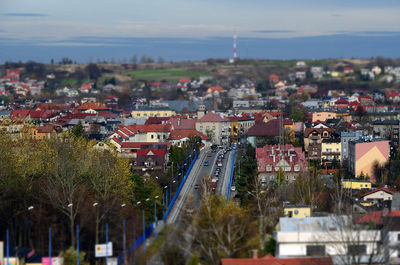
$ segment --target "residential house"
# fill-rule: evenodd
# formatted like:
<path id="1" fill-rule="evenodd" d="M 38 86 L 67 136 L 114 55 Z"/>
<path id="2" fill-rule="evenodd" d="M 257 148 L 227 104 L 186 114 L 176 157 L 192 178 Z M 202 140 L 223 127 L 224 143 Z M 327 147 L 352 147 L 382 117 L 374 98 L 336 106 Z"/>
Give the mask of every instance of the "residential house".
<path id="1" fill-rule="evenodd" d="M 331 139 L 334 128 L 306 128 L 304 132 L 304 148 L 307 154 L 308 158 L 313 159 L 320 159 L 321 157 L 321 148 L 322 140 L 325 139 Z"/>
<path id="2" fill-rule="evenodd" d="M 386 99 L 392 102 L 398 103 L 399 101 L 400 103 L 400 91 L 395 91 L 393 92 L 387 92 L 386 95 Z"/>
<path id="3" fill-rule="evenodd" d="M 200 118 L 196 122 L 196 130 L 206 135 L 211 138 L 213 143 L 220 145 L 226 145 L 229 143 L 230 133 L 230 122 L 228 119 L 224 118 L 220 115 L 213 112 L 209 112 Z"/>
<path id="4" fill-rule="evenodd" d="M 172 126 L 169 124 L 163 124 L 141 125 L 133 124 L 128 126 L 120 124 L 118 128 L 114 133 L 109 136 L 110 142 L 113 143 L 115 138 L 123 142 L 148 142 L 155 143 L 168 141 L 167 140 L 172 130 Z"/>
<path id="5" fill-rule="evenodd" d="M 364 138 L 359 139 L 361 140 L 351 141 L 350 140 L 349 145 L 348 162 L 349 170 L 353 176 L 358 177 L 362 174 L 365 176 L 369 176 L 371 182 L 375 184 L 375 177 L 373 168 L 376 163 L 380 165 L 384 165 L 389 159 L 389 141 L 385 140 L 371 140 Z"/>
<path id="6" fill-rule="evenodd" d="M 27 139 L 40 140 L 48 139 L 52 138 L 56 138 L 58 133 L 62 131 L 60 127 L 56 125 L 52 124 L 44 124 L 46 125 L 38 126 L 29 126 L 25 127 L 22 131 L 22 137 Z"/>
<path id="7" fill-rule="evenodd" d="M 395 192 L 391 190 L 386 187 L 382 187 L 368 192 L 361 195 L 360 196 L 360 200 L 373 202 L 374 204 L 379 202 L 380 201 L 385 201 L 389 200 L 391 201 Z"/>
<path id="8" fill-rule="evenodd" d="M 136 154 L 136 158 L 132 167 L 135 170 L 140 170 L 144 171 L 153 170 L 163 170 L 167 160 L 167 155 L 168 153 L 166 149 L 164 148 L 157 149 L 153 148 L 154 149 L 138 149 Z M 161 146 L 164 147 L 166 146 Z"/>
<path id="9" fill-rule="evenodd" d="M 248 131 L 247 135 L 248 135 L 247 139 L 248 143 L 255 147 L 263 146 L 266 144 L 274 144 L 279 143 L 280 137 L 288 138 L 289 142 L 290 141 L 294 140 L 294 125 L 293 121 L 287 120 L 277 119 L 273 119 L 266 123 L 257 123 L 252 126 Z"/>
<path id="10" fill-rule="evenodd" d="M 325 165 L 326 166 L 330 165 L 334 166 L 338 166 L 341 158 L 341 139 L 322 139 L 321 148 L 321 160 Z M 335 163 L 336 161 L 336 165 L 332 165 Z"/>
<path id="11" fill-rule="evenodd" d="M 284 145 L 266 145 L 261 148 L 256 148 L 256 157 L 257 161 L 258 177 L 262 184 L 266 184 L 281 180 L 277 178 L 282 172 L 283 178 L 288 182 L 294 181 L 298 176 L 302 174 L 308 170 L 308 162 L 305 157 L 305 155 L 301 148 L 296 148 L 290 144 L 286 144 Z"/>
<path id="12" fill-rule="evenodd" d="M 12 82 L 18 82 L 20 79 L 20 74 L 21 74 L 20 70 L 16 70 L 8 69 L 6 70 L 6 74 L 5 78 Z"/>
<path id="13" fill-rule="evenodd" d="M 93 102 L 87 102 L 77 107 L 73 110 L 73 113 L 83 113 L 98 114 L 99 111 L 107 111 L 110 109 L 106 107 L 105 104 Z"/>
<path id="14" fill-rule="evenodd" d="M 193 129 L 178 129 L 176 130 L 172 130 L 171 134 L 169 135 L 168 140 L 173 144 L 171 145 L 176 145 L 180 147 L 183 146 L 184 143 L 190 139 L 190 137 L 200 137 L 202 141 L 203 145 L 210 141 L 210 137 L 207 136 Z"/>
<path id="15" fill-rule="evenodd" d="M 346 162 L 347 164 L 349 149 L 349 142 L 352 141 L 358 140 L 363 134 L 364 133 L 360 130 L 352 132 L 341 132 L 341 162 L 342 164 Z"/>

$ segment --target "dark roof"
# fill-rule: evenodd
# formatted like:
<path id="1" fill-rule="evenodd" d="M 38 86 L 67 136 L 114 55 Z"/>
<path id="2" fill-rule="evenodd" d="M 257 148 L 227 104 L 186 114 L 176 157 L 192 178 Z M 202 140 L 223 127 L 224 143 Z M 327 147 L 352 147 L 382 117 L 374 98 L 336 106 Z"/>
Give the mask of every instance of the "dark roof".
<path id="1" fill-rule="evenodd" d="M 278 119 L 274 119 L 266 123 L 257 123 L 248 130 L 248 136 L 259 136 L 270 137 L 279 136 L 280 134 L 280 120 Z"/>

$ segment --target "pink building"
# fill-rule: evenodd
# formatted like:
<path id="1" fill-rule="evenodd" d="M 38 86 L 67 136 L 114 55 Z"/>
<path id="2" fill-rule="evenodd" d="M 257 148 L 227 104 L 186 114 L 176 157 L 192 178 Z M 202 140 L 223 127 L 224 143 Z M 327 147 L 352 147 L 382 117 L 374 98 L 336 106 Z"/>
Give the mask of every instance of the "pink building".
<path id="1" fill-rule="evenodd" d="M 361 174 L 369 177 L 371 182 L 375 184 L 376 180 L 373 168 L 376 163 L 383 165 L 389 161 L 389 141 L 385 140 L 360 140 L 349 142 L 349 154 L 348 159 L 349 165 L 349 169 L 355 177 L 359 177 Z"/>

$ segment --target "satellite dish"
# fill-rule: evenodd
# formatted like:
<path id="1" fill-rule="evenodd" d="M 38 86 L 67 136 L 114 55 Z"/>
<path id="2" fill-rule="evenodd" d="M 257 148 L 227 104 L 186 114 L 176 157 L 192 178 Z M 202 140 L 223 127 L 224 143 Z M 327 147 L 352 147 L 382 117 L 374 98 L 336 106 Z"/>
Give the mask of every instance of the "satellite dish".
<path id="1" fill-rule="evenodd" d="M 297 215 L 299 212 L 300 211 L 296 210 L 293 212 Z"/>

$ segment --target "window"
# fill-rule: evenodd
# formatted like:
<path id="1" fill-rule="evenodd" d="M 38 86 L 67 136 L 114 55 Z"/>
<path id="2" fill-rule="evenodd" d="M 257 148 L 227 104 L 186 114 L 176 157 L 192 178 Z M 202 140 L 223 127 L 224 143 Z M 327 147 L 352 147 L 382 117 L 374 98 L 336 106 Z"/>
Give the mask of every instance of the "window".
<path id="1" fill-rule="evenodd" d="M 152 133 L 151 135 L 151 139 L 154 139 L 154 135 Z"/>
<path id="2" fill-rule="evenodd" d="M 272 166 L 271 165 L 267 165 L 266 167 L 266 171 L 272 171 Z"/>
<path id="3" fill-rule="evenodd" d="M 137 113 L 137 117 L 140 117 L 140 113 Z"/>
<path id="4" fill-rule="evenodd" d="M 200 126 L 200 130 L 204 129 L 203 128 L 203 126 Z"/>
<path id="5" fill-rule="evenodd" d="M 160 135 L 157 135 L 157 139 L 160 139 Z"/>
<path id="6" fill-rule="evenodd" d="M 270 177 L 270 181 L 273 181 L 274 180 L 274 176 L 272 174 Z"/>
<path id="7" fill-rule="evenodd" d="M 296 180 L 296 176 L 294 175 L 292 178 L 293 182 L 294 181 Z"/>
<path id="8" fill-rule="evenodd" d="M 306 255 L 309 256 L 325 256 L 325 246 L 323 245 L 307 245 L 306 248 Z"/>
<path id="9" fill-rule="evenodd" d="M 400 233 L 398 234 L 397 235 L 397 241 L 400 241 Z"/>
<path id="10" fill-rule="evenodd" d="M 215 130 L 216 128 L 216 126 L 212 126 L 212 129 Z"/>
<path id="11" fill-rule="evenodd" d="M 289 181 L 289 176 L 286 176 L 286 180 Z"/>
<path id="12" fill-rule="evenodd" d="M 349 245 L 348 248 L 348 254 L 351 255 L 359 255 L 366 254 L 366 245 Z"/>
<path id="13" fill-rule="evenodd" d="M 163 139 L 166 139 L 166 135 L 163 135 Z"/>
<path id="14" fill-rule="evenodd" d="M 293 215 L 293 212 L 292 211 L 288 211 L 288 216 L 290 219 Z"/>

